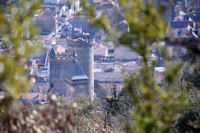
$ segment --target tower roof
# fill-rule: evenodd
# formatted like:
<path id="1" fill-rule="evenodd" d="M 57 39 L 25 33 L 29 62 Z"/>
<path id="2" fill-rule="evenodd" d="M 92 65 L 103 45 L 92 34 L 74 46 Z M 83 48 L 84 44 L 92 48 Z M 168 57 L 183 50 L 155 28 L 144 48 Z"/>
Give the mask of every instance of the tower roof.
<path id="1" fill-rule="evenodd" d="M 73 63 L 72 63 L 67 72 L 65 76 L 69 79 L 72 80 L 87 79 L 89 78 L 84 74 L 84 73 L 80 67 L 80 66 L 76 59 L 74 59 Z"/>
<path id="2" fill-rule="evenodd" d="M 50 58 L 55 58 L 56 54 L 54 48 L 51 48 L 51 50 L 49 54 Z"/>

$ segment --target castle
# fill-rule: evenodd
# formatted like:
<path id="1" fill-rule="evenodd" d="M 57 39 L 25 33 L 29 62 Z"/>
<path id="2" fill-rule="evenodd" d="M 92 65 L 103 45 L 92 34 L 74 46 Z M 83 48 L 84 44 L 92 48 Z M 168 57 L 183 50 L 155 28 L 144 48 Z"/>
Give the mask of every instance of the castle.
<path id="1" fill-rule="evenodd" d="M 93 61 L 94 59 L 93 46 L 90 41 L 82 39 L 76 39 L 69 42 L 68 46 L 68 50 L 67 50 L 63 53 L 60 54 L 55 52 L 54 48 L 51 48 L 51 50 L 49 54 L 50 58 L 50 78 L 49 82 L 53 91 L 57 92 L 59 96 L 60 95 L 64 95 L 68 97 L 72 97 L 76 94 L 84 93 L 88 95 L 92 101 L 93 97 L 94 89 L 94 74 L 93 70 L 94 65 Z"/>
<path id="2" fill-rule="evenodd" d="M 51 89 L 59 95 L 64 95 L 69 98 L 72 97 L 77 94 L 84 93 L 90 97 L 90 100 L 93 100 L 94 94 L 94 51 L 93 47 L 94 41 L 93 36 L 90 32 L 86 31 L 83 30 L 89 28 L 85 28 L 81 27 L 82 28 L 81 32 L 77 34 L 77 30 L 76 32 L 77 26 L 76 27 L 77 20 L 75 24 L 74 25 L 73 20 L 72 25 L 72 29 L 69 29 L 65 27 L 67 26 L 63 26 L 65 30 L 69 33 L 69 30 L 72 30 L 72 34 L 69 34 L 70 36 L 67 37 L 66 42 L 66 49 L 64 52 L 60 53 L 56 53 L 55 48 L 51 47 L 49 54 L 49 67 L 50 72 L 49 83 L 51 87 Z M 63 30 L 62 33 L 64 32 Z"/>

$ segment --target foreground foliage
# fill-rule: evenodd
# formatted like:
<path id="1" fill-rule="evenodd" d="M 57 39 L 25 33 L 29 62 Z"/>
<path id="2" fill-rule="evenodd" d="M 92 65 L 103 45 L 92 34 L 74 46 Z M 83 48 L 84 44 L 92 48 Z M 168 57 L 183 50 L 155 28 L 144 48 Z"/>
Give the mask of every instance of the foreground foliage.
<path id="1" fill-rule="evenodd" d="M 110 126 L 105 127 L 105 119 L 104 108 L 99 99 L 97 98 L 96 98 L 91 102 L 89 101 L 89 97 L 88 97 L 85 95 L 78 95 L 69 101 L 66 100 L 66 98 L 63 98 L 63 103 L 67 103 L 67 105 L 73 107 L 72 111 L 70 112 L 73 114 L 76 121 L 76 124 L 74 128 L 73 127 L 73 132 L 76 133 L 109 133 L 113 131 Z"/>
<path id="2" fill-rule="evenodd" d="M 21 92 L 26 90 L 30 84 L 30 80 L 27 76 L 26 70 L 23 68 L 26 68 L 26 64 L 30 54 L 39 47 L 39 46 L 35 40 L 34 42 L 35 36 L 38 32 L 38 29 L 34 25 L 31 18 L 35 10 L 39 9 L 39 1 L 35 0 L 32 2 L 24 0 L 20 0 L 19 4 L 15 5 L 11 4 L 0 5 L 0 37 L 2 44 L 2 49 L 0 57 L 0 91 L 6 92 L 3 99 L 0 99 L 0 112 L 4 112 L 7 108 L 12 103 L 13 99 L 17 98 Z"/>
<path id="3" fill-rule="evenodd" d="M 24 106 L 19 107 L 16 109 L 12 108 L 7 112 L 1 115 L 0 120 L 0 132 L 3 133 L 32 133 L 55 133 L 59 132 L 62 133 L 71 132 L 72 127 L 75 125 L 75 119 L 74 115 L 72 115 L 71 111 L 71 107 L 64 104 L 60 104 L 56 99 L 56 95 L 52 95 L 50 99 L 49 100 L 49 104 L 41 107 L 37 109 L 30 108 L 30 106 L 22 105 Z"/>

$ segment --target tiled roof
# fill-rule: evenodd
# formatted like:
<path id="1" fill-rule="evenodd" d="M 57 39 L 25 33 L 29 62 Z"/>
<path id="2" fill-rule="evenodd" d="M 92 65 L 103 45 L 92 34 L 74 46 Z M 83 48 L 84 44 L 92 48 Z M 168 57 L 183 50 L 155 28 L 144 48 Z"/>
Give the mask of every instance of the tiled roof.
<path id="1" fill-rule="evenodd" d="M 100 45 L 94 47 L 94 54 L 96 55 L 107 56 L 108 49 L 109 48 L 101 43 Z"/>
<path id="2" fill-rule="evenodd" d="M 55 49 L 56 53 L 60 53 L 59 54 L 65 53 L 66 49 L 65 48 L 61 46 L 57 46 Z"/>
<path id="3" fill-rule="evenodd" d="M 107 48 L 108 50 L 108 47 L 101 43 L 102 44 L 98 44 L 100 45 L 94 47 L 96 50 L 98 48 L 106 50 Z"/>
<path id="4" fill-rule="evenodd" d="M 45 96 L 47 95 L 43 94 L 34 92 L 27 92 L 29 93 L 25 93 L 20 96 L 20 98 L 32 100 L 30 99 L 37 99 L 35 98 L 40 99 L 45 99 Z"/>

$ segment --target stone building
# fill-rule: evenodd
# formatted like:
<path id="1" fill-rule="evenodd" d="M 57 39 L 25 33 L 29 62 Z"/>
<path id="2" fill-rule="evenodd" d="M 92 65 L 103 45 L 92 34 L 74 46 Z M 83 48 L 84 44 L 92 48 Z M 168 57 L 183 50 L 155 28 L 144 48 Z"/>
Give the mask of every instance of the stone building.
<path id="1" fill-rule="evenodd" d="M 93 73 L 94 65 L 94 51 L 93 47 L 94 41 L 94 34 L 97 30 L 96 28 L 92 28 L 89 24 L 89 22 L 87 18 L 79 16 L 69 19 L 67 23 L 62 26 L 60 32 L 57 33 L 60 34 L 60 38 L 56 38 L 56 42 L 52 49 L 49 52 L 49 58 L 50 74 L 49 83 L 52 90 L 60 95 L 64 95 L 68 97 L 71 97 L 76 94 L 83 93 L 87 94 L 92 101 L 94 93 L 94 71 Z M 65 39 L 64 44 L 60 44 L 67 50 L 58 49 L 57 41 L 60 39 Z"/>
<path id="2" fill-rule="evenodd" d="M 89 39 L 85 39 L 82 38 L 78 39 L 72 39 L 68 40 L 67 44 L 69 49 L 62 53 L 56 53 L 54 48 L 53 47 L 49 53 L 50 61 L 50 83 L 51 89 L 60 95 L 64 95 L 68 97 L 71 97 L 76 94 L 84 93 L 88 95 L 91 99 L 92 100 L 93 99 L 94 87 L 94 74 L 93 70 L 94 64 L 93 62 L 94 58 L 93 47 L 92 43 Z"/>
<path id="3" fill-rule="evenodd" d="M 37 27 L 38 26 L 40 29 L 40 33 L 43 35 L 47 35 L 52 32 L 55 31 L 55 23 L 56 25 L 55 18 L 56 13 L 55 11 L 50 9 L 51 8 L 45 8 L 41 13 L 37 14 L 34 16 L 34 20 Z"/>
<path id="4" fill-rule="evenodd" d="M 114 55 L 115 59 L 123 61 L 127 61 L 136 60 L 138 59 L 138 54 L 131 49 L 129 47 L 120 45 L 120 46 L 115 47 L 114 51 Z"/>
<path id="5" fill-rule="evenodd" d="M 100 45 L 94 47 L 94 56 L 108 56 L 108 47 L 106 46 L 101 43 L 102 44 L 98 44 Z"/>
<path id="6" fill-rule="evenodd" d="M 44 94 L 47 94 L 47 92 L 49 88 L 49 83 L 42 77 L 38 77 L 38 78 L 33 86 L 33 90 L 31 91 L 36 92 Z"/>

